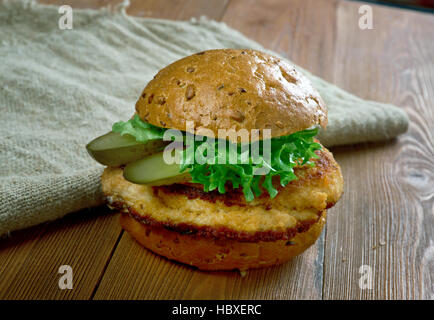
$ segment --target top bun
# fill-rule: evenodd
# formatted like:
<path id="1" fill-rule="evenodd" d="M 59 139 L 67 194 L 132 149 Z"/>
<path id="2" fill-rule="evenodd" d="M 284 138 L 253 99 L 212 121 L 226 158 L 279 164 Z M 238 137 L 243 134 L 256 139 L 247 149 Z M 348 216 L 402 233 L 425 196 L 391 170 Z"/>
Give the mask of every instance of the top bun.
<path id="1" fill-rule="evenodd" d="M 141 119 L 159 127 L 176 129 L 186 131 L 186 121 L 194 121 L 195 133 L 200 135 L 203 128 L 210 129 L 217 138 L 219 129 L 248 129 L 271 129 L 271 137 L 283 136 L 318 125 L 325 127 L 327 123 L 327 111 L 324 103 L 318 92 L 313 88 L 309 80 L 284 61 L 276 57 L 254 50 L 219 49 L 197 53 L 177 61 L 160 70 L 145 88 L 136 104 L 136 110 Z"/>

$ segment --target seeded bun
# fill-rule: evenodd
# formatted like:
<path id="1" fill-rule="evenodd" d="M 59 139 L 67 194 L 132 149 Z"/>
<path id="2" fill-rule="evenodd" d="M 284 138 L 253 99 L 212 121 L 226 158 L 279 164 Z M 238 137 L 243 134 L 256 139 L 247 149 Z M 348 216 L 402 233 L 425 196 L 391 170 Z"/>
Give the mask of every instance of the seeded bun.
<path id="1" fill-rule="evenodd" d="M 284 61 L 274 56 L 253 50 L 220 49 L 200 52 L 177 61 L 159 71 L 145 88 L 136 104 L 136 110 L 141 119 L 159 127 L 186 130 L 186 121 L 194 121 L 196 134 L 208 135 L 203 129 L 210 129 L 217 138 L 219 129 L 245 129 L 249 132 L 253 129 L 271 129 L 272 137 L 283 136 L 318 125 L 325 127 L 327 123 L 327 111 L 324 103 L 317 91 L 313 88 L 309 80 Z"/>

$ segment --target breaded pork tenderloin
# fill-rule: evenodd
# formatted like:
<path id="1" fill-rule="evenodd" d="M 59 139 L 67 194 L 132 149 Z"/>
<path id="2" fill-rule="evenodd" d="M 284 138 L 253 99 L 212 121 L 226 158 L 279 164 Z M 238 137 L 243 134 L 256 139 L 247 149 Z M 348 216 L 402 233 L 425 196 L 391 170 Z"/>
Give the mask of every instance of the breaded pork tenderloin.
<path id="1" fill-rule="evenodd" d="M 326 220 L 326 210 L 337 202 L 343 190 L 343 180 L 341 172 L 331 153 L 324 148 L 317 153 L 321 158 L 314 160 L 316 165 L 296 168 L 295 172 L 298 178 L 282 188 L 273 200 L 265 195 L 247 203 L 240 192 L 220 194 L 216 192 L 205 192 L 198 188 L 181 184 L 155 187 L 130 183 L 122 177 L 122 168 L 106 168 L 102 177 L 103 191 L 110 206 L 122 211 L 121 224 L 140 244 L 161 255 L 202 269 L 213 270 L 255 268 L 283 262 L 302 252 L 316 241 Z"/>

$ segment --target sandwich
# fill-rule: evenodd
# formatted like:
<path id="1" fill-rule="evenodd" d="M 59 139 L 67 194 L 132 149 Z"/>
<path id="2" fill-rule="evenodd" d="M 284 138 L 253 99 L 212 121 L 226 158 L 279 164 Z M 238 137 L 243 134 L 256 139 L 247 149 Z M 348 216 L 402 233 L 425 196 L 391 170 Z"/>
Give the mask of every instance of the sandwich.
<path id="1" fill-rule="evenodd" d="M 280 264 L 300 254 L 313 244 L 320 235 L 326 221 L 327 210 L 339 200 L 343 190 L 343 179 L 340 168 L 329 151 L 316 139 L 319 129 L 327 126 L 327 110 L 323 100 L 307 78 L 282 59 L 254 50 L 216 49 L 197 53 L 177 61 L 160 70 L 144 89 L 135 106 L 135 113 L 126 121 L 115 122 L 110 132 L 90 142 L 87 146 L 88 153 L 97 161 L 106 166 L 101 178 L 103 191 L 108 206 L 120 212 L 120 224 L 139 244 L 159 255 L 204 270 L 244 270 Z"/>

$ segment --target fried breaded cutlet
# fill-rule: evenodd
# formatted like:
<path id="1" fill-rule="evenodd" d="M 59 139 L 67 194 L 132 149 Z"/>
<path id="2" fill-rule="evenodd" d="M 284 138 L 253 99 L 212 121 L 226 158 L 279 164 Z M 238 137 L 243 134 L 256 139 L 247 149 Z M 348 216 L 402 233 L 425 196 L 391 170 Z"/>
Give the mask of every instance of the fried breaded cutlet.
<path id="1" fill-rule="evenodd" d="M 306 165 L 294 169 L 298 179 L 279 189 L 277 196 L 273 200 L 265 195 L 247 203 L 239 190 L 221 194 L 216 191 L 206 193 L 199 186 L 192 184 L 177 184 L 166 186 L 150 186 L 131 183 L 124 179 L 121 168 L 106 168 L 102 177 L 103 191 L 107 198 L 107 203 L 122 212 L 121 222 L 124 229 L 131 233 L 142 245 L 163 256 L 207 270 L 240 269 L 254 268 L 284 262 L 303 251 L 315 242 L 319 236 L 326 219 L 326 210 L 334 205 L 341 196 L 343 188 L 343 180 L 340 169 L 330 152 L 324 148 L 317 152 L 319 159 L 314 160 L 315 166 Z"/>

